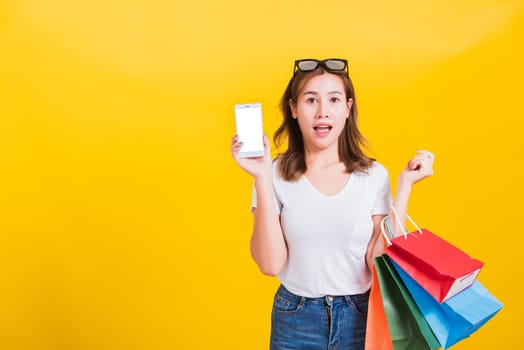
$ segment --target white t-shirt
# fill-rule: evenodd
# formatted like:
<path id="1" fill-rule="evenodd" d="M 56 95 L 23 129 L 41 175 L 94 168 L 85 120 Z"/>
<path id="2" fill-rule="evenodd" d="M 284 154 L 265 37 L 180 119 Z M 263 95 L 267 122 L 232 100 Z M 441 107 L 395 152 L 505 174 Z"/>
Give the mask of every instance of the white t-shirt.
<path id="1" fill-rule="evenodd" d="M 389 204 L 391 200 L 391 193 L 388 172 L 382 165 L 376 162 L 369 168 L 367 173 L 353 172 L 343 189 L 335 195 L 327 196 L 318 191 L 304 175 L 296 181 L 286 181 L 279 176 L 277 159 L 273 164 L 273 178 L 276 207 L 280 217 L 282 228 L 288 248 L 288 258 L 283 270 L 277 277 L 290 292 L 301 296 L 314 298 L 329 295 L 347 295 L 364 293 L 371 287 L 371 276 L 366 264 L 365 253 L 373 231 L 372 215 L 386 215 L 389 211 Z M 256 207 L 256 192 L 253 187 L 252 207 Z"/>

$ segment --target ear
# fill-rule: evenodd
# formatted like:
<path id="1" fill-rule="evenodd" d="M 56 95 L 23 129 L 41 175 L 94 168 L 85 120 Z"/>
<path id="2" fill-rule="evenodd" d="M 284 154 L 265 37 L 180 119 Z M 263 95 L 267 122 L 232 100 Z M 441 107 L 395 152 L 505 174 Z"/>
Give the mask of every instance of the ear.
<path id="1" fill-rule="evenodd" d="M 348 115 L 347 118 L 349 118 L 349 116 L 353 103 L 353 99 L 351 98 L 349 98 L 347 102 Z"/>
<path id="2" fill-rule="evenodd" d="M 291 98 L 290 100 L 289 98 L 288 103 L 291 110 L 292 116 L 295 119 L 297 119 L 297 112 L 296 103 L 293 102 Z"/>

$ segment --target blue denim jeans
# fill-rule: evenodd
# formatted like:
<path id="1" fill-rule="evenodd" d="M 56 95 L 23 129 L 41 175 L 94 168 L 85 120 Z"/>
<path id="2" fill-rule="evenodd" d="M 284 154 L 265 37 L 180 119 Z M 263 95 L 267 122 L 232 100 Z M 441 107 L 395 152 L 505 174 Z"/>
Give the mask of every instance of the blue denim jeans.
<path id="1" fill-rule="evenodd" d="M 288 291 L 282 284 L 275 294 L 272 313 L 272 321 L 270 345 L 270 350 L 358 350 L 363 350 L 365 346 L 365 336 L 369 295 L 369 291 L 363 294 L 344 296 L 327 296 L 319 298 L 309 298 L 298 296 Z"/>

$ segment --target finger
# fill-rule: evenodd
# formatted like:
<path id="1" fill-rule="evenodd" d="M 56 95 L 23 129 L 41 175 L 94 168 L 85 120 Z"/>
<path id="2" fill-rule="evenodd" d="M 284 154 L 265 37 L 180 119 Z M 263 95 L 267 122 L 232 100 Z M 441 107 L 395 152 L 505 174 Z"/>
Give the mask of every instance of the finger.
<path id="1" fill-rule="evenodd" d="M 435 157 L 433 153 L 429 151 L 425 150 L 417 150 L 417 154 L 423 155 L 427 157 L 432 161 L 433 161 Z"/>
<path id="2" fill-rule="evenodd" d="M 267 135 L 267 134 L 264 133 L 263 138 L 264 150 L 265 148 L 266 154 L 269 154 L 270 148 L 270 144 L 269 139 Z"/>
<path id="3" fill-rule="evenodd" d="M 417 154 L 412 158 L 410 162 L 419 161 L 427 161 L 427 160 L 431 161 L 432 154 L 428 152 L 429 153 L 417 151 Z"/>
<path id="4" fill-rule="evenodd" d="M 408 167 L 411 170 L 419 170 L 422 166 L 422 161 L 419 159 L 413 159 L 409 162 Z"/>
<path id="5" fill-rule="evenodd" d="M 424 155 L 418 154 L 411 158 L 410 161 L 408 163 L 412 168 L 413 164 L 418 163 L 424 159 L 425 157 Z"/>
<path id="6" fill-rule="evenodd" d="M 233 147 L 238 147 L 239 144 L 241 144 L 241 142 L 239 142 L 238 137 L 239 136 L 236 136 L 231 139 L 231 149 L 235 148 Z"/>
<path id="7" fill-rule="evenodd" d="M 428 160 L 428 158 L 424 156 L 417 156 L 412 159 L 412 163 L 416 163 L 419 164 L 423 162 L 427 162 Z"/>
<path id="8" fill-rule="evenodd" d="M 415 167 L 411 169 L 416 171 L 423 177 L 431 176 L 433 174 L 433 170 L 432 165 L 430 161 L 427 157 L 424 157 L 423 159 L 413 162 L 413 167 Z"/>
<path id="9" fill-rule="evenodd" d="M 426 156 L 422 156 L 420 157 L 416 157 L 412 159 L 409 163 L 409 169 L 412 170 L 424 171 L 429 170 L 431 171 L 432 167 L 432 161 Z"/>
<path id="10" fill-rule="evenodd" d="M 241 142 L 236 142 L 236 143 L 232 145 L 231 149 L 231 153 L 233 153 L 233 155 L 237 155 L 240 151 L 242 147 L 243 143 Z"/>
<path id="11" fill-rule="evenodd" d="M 236 143 L 232 145 L 231 149 L 234 150 L 239 151 L 242 147 L 243 146 L 243 142 L 236 142 Z"/>

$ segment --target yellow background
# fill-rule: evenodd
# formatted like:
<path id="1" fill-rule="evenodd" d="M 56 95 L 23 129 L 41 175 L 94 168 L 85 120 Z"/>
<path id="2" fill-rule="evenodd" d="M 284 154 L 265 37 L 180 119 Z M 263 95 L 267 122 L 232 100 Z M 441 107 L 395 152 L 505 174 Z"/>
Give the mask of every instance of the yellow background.
<path id="1" fill-rule="evenodd" d="M 234 103 L 263 102 L 265 131 L 271 135 L 279 124 L 278 101 L 292 72 L 294 58 L 348 57 L 357 93 L 362 131 L 372 143 L 374 157 L 388 167 L 394 187 L 398 172 L 419 147 L 436 153 L 435 176 L 416 186 L 409 210 L 418 223 L 445 237 L 487 264 L 478 278 L 506 307 L 475 335 L 457 345 L 456 349 L 524 349 L 521 327 L 524 317 L 522 282 L 523 137 L 524 99 L 524 2 L 507 0 L 457 1 L 250 1 L 208 1 L 124 0 L 58 1 L 2 0 L 0 6 L 0 349 L 267 349 L 272 297 L 278 281 L 261 275 L 249 255 L 251 179 L 236 166 L 229 154 L 229 141 L 234 132 Z"/>

